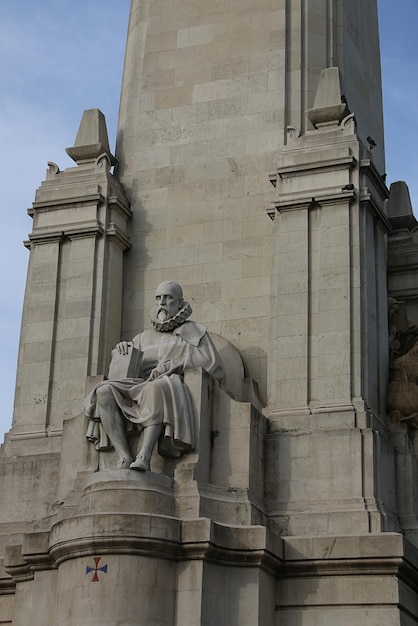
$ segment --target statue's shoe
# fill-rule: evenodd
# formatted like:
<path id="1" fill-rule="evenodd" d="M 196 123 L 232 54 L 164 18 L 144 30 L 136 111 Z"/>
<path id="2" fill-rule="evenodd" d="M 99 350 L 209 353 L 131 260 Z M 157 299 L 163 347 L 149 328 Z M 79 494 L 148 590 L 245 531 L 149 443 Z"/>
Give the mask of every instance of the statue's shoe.
<path id="1" fill-rule="evenodd" d="M 145 459 L 142 455 L 138 455 L 133 463 L 130 464 L 130 469 L 133 469 L 139 471 L 150 471 L 150 461 Z"/>

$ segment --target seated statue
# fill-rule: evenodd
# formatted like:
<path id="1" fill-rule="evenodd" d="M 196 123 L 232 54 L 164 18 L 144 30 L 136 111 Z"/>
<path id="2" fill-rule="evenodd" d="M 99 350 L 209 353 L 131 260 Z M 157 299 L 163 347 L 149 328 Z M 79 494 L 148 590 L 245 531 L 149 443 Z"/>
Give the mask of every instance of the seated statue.
<path id="1" fill-rule="evenodd" d="M 190 305 L 183 300 L 183 290 L 177 282 L 165 281 L 158 286 L 156 292 L 156 306 L 150 311 L 153 328 L 136 335 L 131 342 L 122 341 L 114 348 L 119 355 L 128 355 L 136 348 L 140 353 L 139 370 L 136 377 L 101 381 L 85 399 L 85 412 L 91 421 L 87 437 L 95 442 L 98 438 L 91 434 L 98 422 L 106 433 L 119 457 L 117 468 L 148 471 L 153 450 L 158 440 L 160 455 L 178 457 L 194 448 L 195 427 L 192 401 L 183 377 L 185 369 L 200 367 L 219 380 L 223 377 L 223 367 L 219 356 L 205 327 L 188 319 L 192 312 Z M 143 432 L 142 445 L 134 461 L 130 448 L 127 431 L 133 428 Z"/>

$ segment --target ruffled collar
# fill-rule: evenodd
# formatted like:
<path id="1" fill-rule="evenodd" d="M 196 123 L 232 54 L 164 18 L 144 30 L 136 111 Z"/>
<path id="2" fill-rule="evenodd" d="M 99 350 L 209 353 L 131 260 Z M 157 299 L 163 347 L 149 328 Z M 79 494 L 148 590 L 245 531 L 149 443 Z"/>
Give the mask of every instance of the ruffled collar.
<path id="1" fill-rule="evenodd" d="M 176 314 L 176 315 L 162 322 L 163 321 L 158 320 L 157 315 L 158 306 L 155 306 L 151 311 L 150 315 L 152 324 L 156 330 L 163 332 L 170 332 L 174 330 L 185 322 L 192 313 L 192 310 L 190 304 L 184 300 L 183 306 Z"/>

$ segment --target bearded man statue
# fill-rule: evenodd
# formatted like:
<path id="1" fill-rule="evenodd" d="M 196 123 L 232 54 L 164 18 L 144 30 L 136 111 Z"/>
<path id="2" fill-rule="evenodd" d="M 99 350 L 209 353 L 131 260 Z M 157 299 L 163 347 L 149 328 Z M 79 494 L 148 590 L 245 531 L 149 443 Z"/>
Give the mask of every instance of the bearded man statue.
<path id="1" fill-rule="evenodd" d="M 119 355 L 128 355 L 134 348 L 140 351 L 139 377 L 102 381 L 93 389 L 84 402 L 85 413 L 90 420 L 87 436 L 100 449 L 98 426 L 104 431 L 119 456 L 117 468 L 149 471 L 152 452 L 158 440 L 158 451 L 162 456 L 179 457 L 195 447 L 195 418 L 190 394 L 184 382 L 184 371 L 191 368 L 202 368 L 219 380 L 223 377 L 223 367 L 219 356 L 205 327 L 188 319 L 192 312 L 190 305 L 183 298 L 182 286 L 172 281 L 165 281 L 158 286 L 156 292 L 156 305 L 151 312 L 152 328 L 137 335 L 130 342 L 122 341 L 114 348 Z M 131 429 L 143 431 L 142 442 L 139 452 L 134 461 L 129 442 L 128 433 Z"/>

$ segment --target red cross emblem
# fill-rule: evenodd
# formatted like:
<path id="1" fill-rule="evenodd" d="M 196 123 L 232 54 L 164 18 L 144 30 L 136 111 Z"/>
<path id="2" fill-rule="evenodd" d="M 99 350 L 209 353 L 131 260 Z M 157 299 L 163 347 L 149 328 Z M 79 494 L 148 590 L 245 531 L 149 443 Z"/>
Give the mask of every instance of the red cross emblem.
<path id="1" fill-rule="evenodd" d="M 88 566 L 86 568 L 86 574 L 88 574 L 94 571 L 94 575 L 91 581 L 92 582 L 99 582 L 98 572 L 108 573 L 107 572 L 108 565 L 107 564 L 103 566 L 99 567 L 99 563 L 101 559 L 101 557 L 94 557 L 93 559 L 95 564 L 95 568 Z"/>

